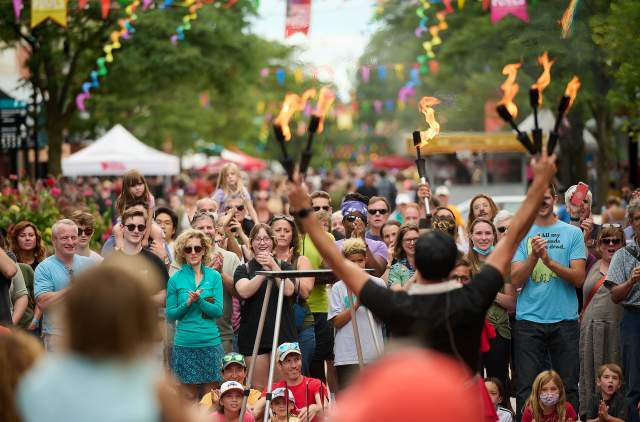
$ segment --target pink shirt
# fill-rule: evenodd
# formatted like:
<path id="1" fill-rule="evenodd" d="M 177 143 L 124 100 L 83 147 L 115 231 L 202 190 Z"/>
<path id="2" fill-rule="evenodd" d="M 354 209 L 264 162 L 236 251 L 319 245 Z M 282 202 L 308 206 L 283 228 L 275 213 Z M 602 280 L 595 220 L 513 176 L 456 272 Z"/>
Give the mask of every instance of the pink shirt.
<path id="1" fill-rule="evenodd" d="M 211 418 L 210 417 L 211 422 L 226 422 L 226 419 L 223 413 L 215 412 L 210 414 Z M 243 418 L 243 422 L 255 422 L 255 420 L 252 414 L 248 409 L 244 414 Z"/>

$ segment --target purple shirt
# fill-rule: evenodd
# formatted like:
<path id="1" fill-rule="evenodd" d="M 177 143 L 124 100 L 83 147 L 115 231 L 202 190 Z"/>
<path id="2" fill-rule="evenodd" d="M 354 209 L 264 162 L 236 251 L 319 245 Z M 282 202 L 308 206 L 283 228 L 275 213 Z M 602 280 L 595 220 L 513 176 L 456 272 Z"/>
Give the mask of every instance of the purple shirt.
<path id="1" fill-rule="evenodd" d="M 374 240 L 369 238 L 365 238 L 366 242 L 368 248 L 374 256 L 379 256 L 383 258 L 386 262 L 388 256 L 388 252 L 386 244 L 382 241 Z M 336 241 L 336 246 L 342 251 L 342 245 L 345 239 L 341 239 Z"/>

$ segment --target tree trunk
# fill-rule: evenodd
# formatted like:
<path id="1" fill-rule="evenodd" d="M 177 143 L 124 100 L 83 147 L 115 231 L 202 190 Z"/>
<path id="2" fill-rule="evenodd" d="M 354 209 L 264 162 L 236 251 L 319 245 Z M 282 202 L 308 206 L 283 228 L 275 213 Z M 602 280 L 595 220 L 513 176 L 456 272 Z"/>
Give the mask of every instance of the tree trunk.
<path id="1" fill-rule="evenodd" d="M 64 139 L 64 133 L 63 135 L 64 126 L 56 123 L 53 116 L 49 115 L 47 120 L 46 129 L 48 140 L 48 173 L 53 176 L 57 176 L 61 174 L 61 164 L 62 146 Z"/>
<path id="2" fill-rule="evenodd" d="M 605 203 L 609 188 L 610 152 L 614 146 L 612 133 L 613 127 L 613 118 L 612 114 L 607 106 L 603 104 L 600 104 L 595 107 L 593 114 L 596 122 L 596 131 L 595 135 L 598 145 L 598 161 L 597 159 L 598 182 L 596 187 L 597 191 L 596 198 L 598 202 L 593 204 L 600 206 Z"/>
<path id="3" fill-rule="evenodd" d="M 580 109 L 573 109 L 568 116 L 570 124 L 569 128 L 565 127 L 561 128 L 561 137 L 559 141 L 562 157 L 560 164 L 559 178 L 561 183 L 565 189 L 581 181 L 586 182 L 587 178 L 585 155 L 585 146 L 583 137 L 584 123 Z"/>

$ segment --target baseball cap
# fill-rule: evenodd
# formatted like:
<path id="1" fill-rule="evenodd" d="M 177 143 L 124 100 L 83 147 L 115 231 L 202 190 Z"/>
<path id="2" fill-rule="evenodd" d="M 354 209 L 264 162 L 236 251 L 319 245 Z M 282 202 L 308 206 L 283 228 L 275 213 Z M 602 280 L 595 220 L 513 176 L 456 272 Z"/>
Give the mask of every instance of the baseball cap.
<path id="1" fill-rule="evenodd" d="M 435 194 L 437 196 L 441 196 L 439 195 L 446 196 L 450 196 L 450 192 L 448 188 L 445 186 L 440 186 L 436 189 Z"/>
<path id="2" fill-rule="evenodd" d="M 225 355 L 222 360 L 222 370 L 223 370 L 228 366 L 233 363 L 238 364 L 244 367 L 245 368 L 247 367 L 244 356 L 238 353 L 236 353 L 232 352 Z"/>
<path id="3" fill-rule="evenodd" d="M 283 343 L 277 347 L 278 359 L 281 363 L 289 354 L 294 353 L 301 355 L 301 351 L 298 342 L 293 342 L 291 343 Z"/>
<path id="4" fill-rule="evenodd" d="M 412 202 L 412 198 L 406 193 L 398 193 L 396 197 L 396 205 L 405 204 Z"/>
<path id="5" fill-rule="evenodd" d="M 228 392 L 232 390 L 238 390 L 243 393 L 244 389 L 243 385 L 235 381 L 227 381 L 222 384 L 220 388 L 220 397 L 221 397 Z"/>
<path id="6" fill-rule="evenodd" d="M 295 398 L 291 390 L 289 389 L 285 389 L 284 387 L 281 387 L 274 389 L 272 393 L 272 399 L 274 399 L 280 397 L 285 397 L 285 391 L 287 391 L 289 400 L 295 404 Z"/>

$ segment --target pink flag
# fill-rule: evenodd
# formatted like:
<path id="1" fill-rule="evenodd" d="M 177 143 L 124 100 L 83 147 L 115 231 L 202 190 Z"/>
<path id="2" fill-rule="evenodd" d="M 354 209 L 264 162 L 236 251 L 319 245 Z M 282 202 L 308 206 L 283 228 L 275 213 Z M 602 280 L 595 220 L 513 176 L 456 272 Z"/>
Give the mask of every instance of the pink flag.
<path id="1" fill-rule="evenodd" d="M 13 7 L 16 19 L 16 21 L 18 21 L 20 17 L 23 6 L 23 4 L 22 0 L 13 0 Z"/>
<path id="2" fill-rule="evenodd" d="M 310 27 L 311 11 L 311 0 L 287 0 L 285 27 L 285 38 L 286 38 L 298 32 L 307 35 Z"/>
<path id="3" fill-rule="evenodd" d="M 523 21 L 528 23 L 529 19 L 527 9 L 527 4 L 526 0 L 491 0 L 491 21 L 493 25 L 507 15 L 512 14 Z"/>

